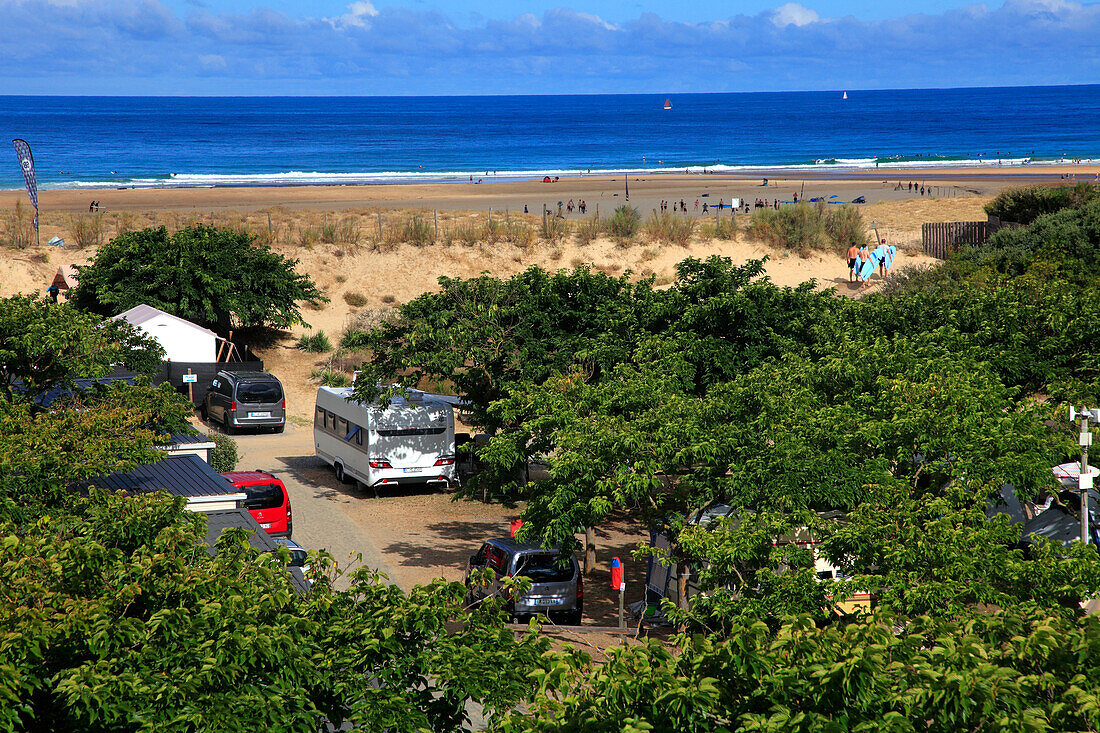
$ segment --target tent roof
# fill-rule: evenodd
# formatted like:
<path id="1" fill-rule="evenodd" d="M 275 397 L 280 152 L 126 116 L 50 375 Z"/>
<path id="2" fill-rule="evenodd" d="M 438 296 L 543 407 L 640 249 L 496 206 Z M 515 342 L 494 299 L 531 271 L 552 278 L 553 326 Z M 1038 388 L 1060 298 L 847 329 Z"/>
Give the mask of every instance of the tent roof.
<path id="1" fill-rule="evenodd" d="M 209 335 L 214 338 L 218 338 L 216 333 L 184 319 L 178 317 L 156 308 L 145 304 L 141 304 L 112 317 L 112 320 L 122 319 L 135 326 L 139 326 L 158 317 L 164 317 L 178 324 Z"/>

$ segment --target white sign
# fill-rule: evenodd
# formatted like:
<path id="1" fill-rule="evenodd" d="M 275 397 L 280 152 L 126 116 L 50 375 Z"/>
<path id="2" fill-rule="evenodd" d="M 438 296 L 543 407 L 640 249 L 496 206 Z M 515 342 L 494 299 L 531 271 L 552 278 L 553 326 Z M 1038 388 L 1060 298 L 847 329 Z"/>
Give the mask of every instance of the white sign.
<path id="1" fill-rule="evenodd" d="M 198 375 L 196 374 L 183 374 L 182 377 L 182 381 L 184 384 L 191 383 L 197 383 L 197 379 Z"/>

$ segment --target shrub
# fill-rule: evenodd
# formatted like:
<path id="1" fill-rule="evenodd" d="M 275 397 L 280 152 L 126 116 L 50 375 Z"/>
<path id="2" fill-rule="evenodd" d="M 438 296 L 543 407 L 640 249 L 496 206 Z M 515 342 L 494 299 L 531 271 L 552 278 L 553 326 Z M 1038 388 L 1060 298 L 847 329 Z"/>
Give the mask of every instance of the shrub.
<path id="1" fill-rule="evenodd" d="M 645 224 L 645 232 L 651 238 L 661 242 L 683 246 L 687 245 L 694 231 L 695 223 L 694 218 L 682 217 L 666 211 L 662 212 L 654 210 Z"/>
<path id="2" fill-rule="evenodd" d="M 509 241 L 520 247 L 527 247 L 534 243 L 536 238 L 533 229 L 526 222 L 513 220 L 506 222 L 504 233 L 505 241 Z"/>
<path id="3" fill-rule="evenodd" d="M 102 240 L 103 226 L 102 214 L 96 213 L 94 214 L 82 214 L 72 217 L 71 228 L 73 239 L 78 248 L 83 248 L 101 245 Z"/>
<path id="4" fill-rule="evenodd" d="M 641 217 L 638 209 L 625 204 L 616 208 L 606 226 L 608 233 L 614 238 L 621 241 L 627 240 L 634 236 L 641 223 Z"/>
<path id="5" fill-rule="evenodd" d="M 332 350 L 332 346 L 329 339 L 323 330 L 318 330 L 317 333 L 302 335 L 299 339 L 296 345 L 298 349 L 312 353 L 324 353 Z"/>
<path id="6" fill-rule="evenodd" d="M 1051 187 L 1039 185 L 1013 188 L 1004 190 L 985 206 L 986 213 L 999 218 L 1003 221 L 1028 225 L 1039 217 L 1065 209 L 1080 207 L 1095 199 L 1100 198 L 1100 186 L 1084 181 L 1074 186 Z"/>
<path id="7" fill-rule="evenodd" d="M 31 245 L 33 228 L 30 217 L 20 201 L 17 201 L 14 211 L 5 217 L 3 231 L 4 243 L 8 246 L 18 249 L 23 249 Z"/>
<path id="8" fill-rule="evenodd" d="M 547 214 L 543 219 L 540 233 L 542 239 L 551 244 L 557 244 L 564 240 L 570 231 L 569 223 L 564 219 L 552 214 Z"/>
<path id="9" fill-rule="evenodd" d="M 306 225 L 299 229 L 298 236 L 298 241 L 299 245 L 308 248 L 312 247 L 320 239 L 321 231 L 317 228 Z"/>
<path id="10" fill-rule="evenodd" d="M 740 226 L 736 217 L 719 218 L 714 222 L 703 226 L 701 234 L 704 238 L 727 240 L 732 240 L 736 238 L 739 232 Z"/>
<path id="11" fill-rule="evenodd" d="M 777 210 L 768 208 L 756 210 L 752 215 L 748 231 L 752 237 L 776 247 L 796 252 L 801 256 L 808 256 L 811 251 L 829 249 L 830 240 L 825 223 L 826 218 L 823 206 L 813 207 L 803 202 L 794 206 Z"/>
<path id="12" fill-rule="evenodd" d="M 236 442 L 233 438 L 217 433 L 212 433 L 207 436 L 215 445 L 214 449 L 210 451 L 210 465 L 218 473 L 230 472 L 235 470 L 238 462 L 238 447 Z"/>
<path id="13" fill-rule="evenodd" d="M 832 250 L 839 254 L 844 254 L 851 244 L 863 245 L 867 243 L 866 233 L 861 214 L 854 206 L 848 205 L 830 207 L 826 212 L 825 224 L 828 235 L 832 241 Z"/>
<path id="14" fill-rule="evenodd" d="M 584 245 L 589 244 L 600 236 L 603 230 L 603 223 L 598 217 L 595 216 L 581 220 L 577 226 L 576 235 L 578 243 Z"/>
<path id="15" fill-rule="evenodd" d="M 474 245 L 481 241 L 483 236 L 482 228 L 475 223 L 469 222 L 460 222 L 455 225 L 452 230 L 453 240 L 468 245 Z"/>
<path id="16" fill-rule="evenodd" d="M 336 243 L 337 239 L 337 228 L 336 224 L 332 223 L 331 224 L 326 220 L 319 229 L 319 237 L 320 241 L 330 244 Z"/>
<path id="17" fill-rule="evenodd" d="M 346 292 L 343 296 L 344 301 L 349 305 L 353 307 L 361 307 L 367 304 L 367 298 L 359 292 Z"/>
<path id="18" fill-rule="evenodd" d="M 311 380 L 318 383 L 323 386 L 334 387 L 346 387 L 352 384 L 352 378 L 349 374 L 326 367 L 325 369 L 316 369 L 311 371 Z"/>
<path id="19" fill-rule="evenodd" d="M 131 212 L 116 212 L 114 216 L 116 236 L 124 234 L 133 230 L 133 226 L 135 219 L 135 215 Z"/>
<path id="20" fill-rule="evenodd" d="M 358 220 L 355 216 L 347 216 L 342 218 L 337 226 L 336 236 L 338 241 L 350 244 L 358 244 L 361 239 L 361 233 Z"/>
<path id="21" fill-rule="evenodd" d="M 434 225 L 428 222 L 419 214 L 415 214 L 409 219 L 405 221 L 402 230 L 402 240 L 416 246 L 423 246 L 430 245 L 435 243 L 435 238 Z"/>

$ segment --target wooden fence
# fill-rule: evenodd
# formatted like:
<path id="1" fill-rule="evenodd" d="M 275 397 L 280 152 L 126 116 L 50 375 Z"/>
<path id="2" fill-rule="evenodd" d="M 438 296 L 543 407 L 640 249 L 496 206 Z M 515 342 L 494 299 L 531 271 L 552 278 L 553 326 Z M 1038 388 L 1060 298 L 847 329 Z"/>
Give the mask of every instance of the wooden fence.
<path id="1" fill-rule="evenodd" d="M 1020 226 L 1013 223 L 1001 221 L 992 215 L 987 221 L 926 223 L 922 225 L 922 248 L 925 253 L 939 259 L 944 259 L 961 244 L 976 245 L 984 245 L 991 235 L 1003 228 Z"/>

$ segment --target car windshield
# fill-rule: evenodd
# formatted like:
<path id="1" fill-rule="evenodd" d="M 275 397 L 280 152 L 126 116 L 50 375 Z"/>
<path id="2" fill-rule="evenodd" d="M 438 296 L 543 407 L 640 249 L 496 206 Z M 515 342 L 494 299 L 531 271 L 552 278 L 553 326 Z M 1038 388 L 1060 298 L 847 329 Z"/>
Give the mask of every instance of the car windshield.
<path id="1" fill-rule="evenodd" d="M 243 403 L 274 403 L 280 401 L 283 397 L 280 385 L 275 382 L 250 382 L 239 385 L 237 392 L 237 400 Z"/>
<path id="2" fill-rule="evenodd" d="M 565 582 L 571 580 L 574 574 L 573 563 L 567 559 L 555 554 L 540 554 L 536 555 L 529 555 L 521 558 L 516 574 L 528 577 L 534 582 L 544 583 L 551 582 Z"/>
<path id="3" fill-rule="evenodd" d="M 283 492 L 279 487 L 273 484 L 253 486 L 248 486 L 243 489 L 246 494 L 246 498 L 244 502 L 244 508 L 249 509 L 270 509 L 280 507 L 283 502 Z"/>

